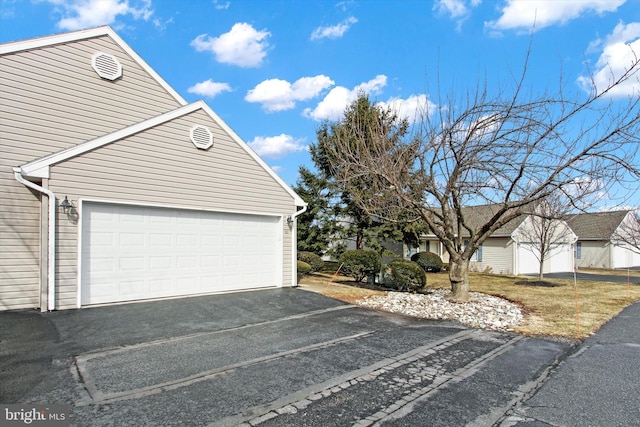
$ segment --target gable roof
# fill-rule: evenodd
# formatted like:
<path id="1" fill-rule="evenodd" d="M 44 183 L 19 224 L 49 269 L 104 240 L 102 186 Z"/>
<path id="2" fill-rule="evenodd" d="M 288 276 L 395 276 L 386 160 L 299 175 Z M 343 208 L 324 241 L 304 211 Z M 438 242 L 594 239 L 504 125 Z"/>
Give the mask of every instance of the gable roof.
<path id="1" fill-rule="evenodd" d="M 476 229 L 488 222 L 499 209 L 501 205 L 499 204 L 489 204 L 487 205 L 481 205 L 465 207 L 462 208 L 462 213 L 465 218 L 465 222 L 471 229 Z M 523 212 L 523 213 L 498 229 L 490 237 L 511 237 L 512 233 L 523 223 L 530 214 L 527 212 Z M 469 233 L 466 229 L 462 229 L 462 237 L 468 237 Z M 426 235 L 434 235 L 431 233 L 426 233 Z"/>
<path id="2" fill-rule="evenodd" d="M 249 146 L 202 100 L 179 108 L 100 137 L 86 142 L 57 152 L 32 161 L 13 169 L 25 177 L 36 178 L 49 178 L 49 172 L 50 166 L 80 155 L 135 134 L 199 110 L 203 111 L 207 114 L 242 148 L 293 198 L 297 206 L 304 206 L 308 204 L 288 186 Z"/>
<path id="3" fill-rule="evenodd" d="M 569 216 L 566 221 L 580 240 L 609 240 L 629 212 L 627 209 L 620 211 L 599 212 L 591 213 L 582 213 Z"/>
<path id="4" fill-rule="evenodd" d="M 15 53 L 105 36 L 109 37 L 124 51 L 182 106 L 178 108 L 110 133 L 34 160 L 13 169 L 26 178 L 48 178 L 50 166 L 127 137 L 134 134 L 183 116 L 198 110 L 203 110 L 214 121 L 272 177 L 294 200 L 297 206 L 306 206 L 307 204 L 207 105 L 202 100 L 189 104 L 163 79 L 126 43 L 108 26 L 102 26 L 93 28 L 0 44 L 0 55 L 7 55 Z"/>
<path id="5" fill-rule="evenodd" d="M 181 96 L 152 68 L 119 36 L 108 26 L 102 26 L 89 29 L 82 30 L 23 40 L 0 44 L 0 55 L 10 54 L 50 46 L 88 39 L 103 36 L 107 36 L 111 38 L 136 62 L 150 75 L 174 98 L 182 105 L 186 105 L 187 101 Z"/>
<path id="6" fill-rule="evenodd" d="M 462 208 L 462 211 L 466 222 L 471 228 L 476 229 L 490 220 L 499 209 L 501 205 L 495 204 L 489 205 L 481 205 Z M 524 213 L 497 229 L 492 235 L 492 237 L 501 237 L 510 236 L 530 214 Z"/>

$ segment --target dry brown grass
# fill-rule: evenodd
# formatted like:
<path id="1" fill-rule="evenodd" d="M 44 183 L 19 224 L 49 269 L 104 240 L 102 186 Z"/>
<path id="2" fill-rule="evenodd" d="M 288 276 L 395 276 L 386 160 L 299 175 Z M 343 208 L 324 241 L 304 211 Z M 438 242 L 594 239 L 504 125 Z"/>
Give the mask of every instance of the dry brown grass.
<path id="1" fill-rule="evenodd" d="M 607 282 L 579 281 L 575 287 L 572 280 L 544 279 L 554 287 L 516 284 L 528 280 L 507 276 L 470 273 L 470 290 L 501 297 L 521 305 L 526 322 L 515 330 L 519 333 L 531 336 L 545 336 L 575 339 L 583 339 L 593 334 L 600 326 L 619 313 L 622 309 L 636 301 L 640 301 L 640 285 L 634 284 Z M 382 288 L 370 289 L 346 277 L 338 276 L 332 281 L 332 275 L 315 275 L 304 277 L 300 286 L 350 303 L 367 295 L 385 293 Z M 446 273 L 428 274 L 428 288 L 450 288 Z M 592 270 L 588 273 L 611 273 L 608 271 Z M 640 272 L 631 272 L 632 277 L 639 277 Z"/>

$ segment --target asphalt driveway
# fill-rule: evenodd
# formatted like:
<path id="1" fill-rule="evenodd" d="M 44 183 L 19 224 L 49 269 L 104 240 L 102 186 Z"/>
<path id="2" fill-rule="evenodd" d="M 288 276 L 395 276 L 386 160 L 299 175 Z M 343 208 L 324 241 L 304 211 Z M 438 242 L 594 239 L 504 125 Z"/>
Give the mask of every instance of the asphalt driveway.
<path id="1" fill-rule="evenodd" d="M 510 334 L 469 329 L 453 322 L 419 320 L 363 309 L 299 289 L 276 289 L 47 313 L 27 311 L 0 313 L 0 403 L 69 405 L 72 426 L 122 425 L 155 426 L 183 425 L 196 426 L 258 425 L 270 426 L 409 425 L 492 425 L 523 398 L 568 349 L 568 344 Z"/>
<path id="2" fill-rule="evenodd" d="M 576 272 L 576 280 L 607 282 L 624 283 L 640 284 L 640 277 L 634 276 L 627 277 L 626 275 L 622 276 L 621 275 L 599 274 Z M 543 277 L 547 278 L 568 279 L 573 279 L 573 272 L 563 272 L 561 273 L 545 273 Z M 530 275 L 536 277 L 538 275 Z"/>

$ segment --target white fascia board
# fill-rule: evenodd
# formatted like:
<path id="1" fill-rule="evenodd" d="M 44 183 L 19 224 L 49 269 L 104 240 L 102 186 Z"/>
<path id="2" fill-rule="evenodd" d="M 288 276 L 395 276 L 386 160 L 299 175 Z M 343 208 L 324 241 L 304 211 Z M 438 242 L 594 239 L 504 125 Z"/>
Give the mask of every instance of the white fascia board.
<path id="1" fill-rule="evenodd" d="M 198 110 L 202 110 L 206 113 L 241 147 L 288 193 L 293 197 L 296 206 L 307 206 L 307 203 L 284 182 L 250 147 L 203 101 L 197 101 L 166 113 L 84 143 L 58 152 L 33 161 L 21 166 L 22 176 L 37 178 L 49 178 L 49 167 L 53 165 L 124 138 L 180 117 Z"/>
<path id="2" fill-rule="evenodd" d="M 202 108 L 225 132 L 231 136 L 233 140 L 245 150 L 275 181 L 293 197 L 296 206 L 307 206 L 307 203 L 272 170 L 260 156 L 259 156 L 217 115 L 207 104 L 202 101 L 198 101 L 194 104 L 199 104 Z"/>
<path id="3" fill-rule="evenodd" d="M 25 164 L 20 168 L 24 176 L 44 178 L 49 178 L 49 167 L 53 165 L 124 138 L 134 134 L 164 123 L 202 108 L 198 103 L 193 103 L 133 125 L 76 146 L 71 147 Z"/>
<path id="4" fill-rule="evenodd" d="M 119 36 L 108 26 L 102 26 L 94 28 L 70 32 L 6 43 L 0 45 L 0 55 L 13 53 L 50 46 L 58 44 L 66 43 L 108 35 L 147 72 L 173 97 L 182 105 L 187 105 L 186 100 L 181 96 L 163 79 Z"/>

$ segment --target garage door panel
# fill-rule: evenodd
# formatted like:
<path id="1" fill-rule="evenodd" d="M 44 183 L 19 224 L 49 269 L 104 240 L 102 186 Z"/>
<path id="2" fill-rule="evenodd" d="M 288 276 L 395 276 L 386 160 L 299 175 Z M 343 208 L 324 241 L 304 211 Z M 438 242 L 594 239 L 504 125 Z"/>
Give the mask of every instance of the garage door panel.
<path id="1" fill-rule="evenodd" d="M 167 209 L 94 203 L 85 203 L 83 207 L 81 255 L 82 259 L 81 286 L 81 301 L 82 305 L 213 292 L 280 285 L 281 275 L 281 231 L 279 217 Z"/>
<path id="2" fill-rule="evenodd" d="M 571 245 L 556 245 L 550 248 L 547 258 L 544 260 L 543 273 L 567 272 L 572 270 L 572 250 Z M 539 274 L 539 250 L 537 244 L 529 243 L 519 243 L 518 251 L 519 267 L 519 274 Z"/>

